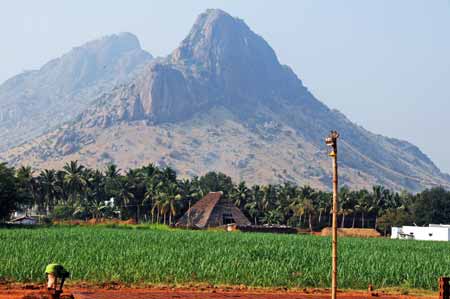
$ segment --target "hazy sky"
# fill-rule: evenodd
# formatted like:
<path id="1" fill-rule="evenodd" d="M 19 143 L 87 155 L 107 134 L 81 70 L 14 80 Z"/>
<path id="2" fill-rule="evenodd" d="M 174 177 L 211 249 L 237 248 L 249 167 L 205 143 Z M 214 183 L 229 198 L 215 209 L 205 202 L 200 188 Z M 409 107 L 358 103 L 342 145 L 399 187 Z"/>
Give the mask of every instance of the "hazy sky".
<path id="1" fill-rule="evenodd" d="M 322 102 L 345 113 L 350 119 L 376 133 L 407 140 L 419 146 L 444 172 L 450 172 L 450 135 L 446 134 L 450 116 L 450 0 L 270 0 L 161 0 L 157 1 L 79 0 L 75 1 L 53 0 L 12 0 L 0 2 L 0 33 L 1 39 L 0 82 L 22 71 L 37 68 L 49 60 L 59 56 L 73 47 L 106 34 L 128 31 L 137 35 L 143 47 L 155 56 L 165 56 L 173 50 L 188 32 L 198 14 L 209 8 L 221 8 L 233 15 L 244 19 L 253 30 L 267 40 L 275 50 L 281 62 L 291 66 L 304 83 Z"/>

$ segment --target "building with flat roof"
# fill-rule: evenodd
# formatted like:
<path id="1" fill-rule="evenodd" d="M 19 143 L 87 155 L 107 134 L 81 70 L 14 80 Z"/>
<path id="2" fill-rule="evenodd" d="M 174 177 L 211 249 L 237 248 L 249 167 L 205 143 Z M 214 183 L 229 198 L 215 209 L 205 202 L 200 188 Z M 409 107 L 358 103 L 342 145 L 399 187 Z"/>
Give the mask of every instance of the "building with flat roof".
<path id="1" fill-rule="evenodd" d="M 391 238 L 394 239 L 422 240 L 435 241 L 450 241 L 450 225 L 435 224 L 431 224 L 427 227 L 419 226 L 413 226 L 393 227 L 392 229 Z"/>

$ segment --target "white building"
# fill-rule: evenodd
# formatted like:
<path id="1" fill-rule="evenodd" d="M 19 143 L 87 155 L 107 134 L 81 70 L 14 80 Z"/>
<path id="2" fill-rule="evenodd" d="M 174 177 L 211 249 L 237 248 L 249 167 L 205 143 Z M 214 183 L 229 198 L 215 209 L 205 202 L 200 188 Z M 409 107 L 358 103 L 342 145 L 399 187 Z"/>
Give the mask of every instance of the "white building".
<path id="1" fill-rule="evenodd" d="M 418 240 L 441 241 L 450 241 L 450 225 L 443 225 L 431 224 L 427 227 L 414 226 L 392 227 L 391 239 L 405 239 Z"/>

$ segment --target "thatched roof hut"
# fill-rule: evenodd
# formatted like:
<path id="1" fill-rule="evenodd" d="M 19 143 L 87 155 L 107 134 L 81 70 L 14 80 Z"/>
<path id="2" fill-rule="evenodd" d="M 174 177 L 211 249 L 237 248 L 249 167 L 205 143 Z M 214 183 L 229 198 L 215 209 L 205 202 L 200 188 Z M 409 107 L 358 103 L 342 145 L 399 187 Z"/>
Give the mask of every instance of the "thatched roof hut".
<path id="1" fill-rule="evenodd" d="M 7 222 L 8 224 L 25 225 L 35 225 L 38 223 L 38 219 L 35 218 L 30 216 L 25 216 L 17 218 L 10 220 L 12 221 Z"/>
<path id="2" fill-rule="evenodd" d="M 176 224 L 178 226 L 192 227 L 201 229 L 211 227 L 215 227 L 234 223 L 239 226 L 247 226 L 252 224 L 250 222 L 246 217 L 230 200 L 224 198 L 222 192 L 210 192 L 189 209 L 179 220 Z"/>

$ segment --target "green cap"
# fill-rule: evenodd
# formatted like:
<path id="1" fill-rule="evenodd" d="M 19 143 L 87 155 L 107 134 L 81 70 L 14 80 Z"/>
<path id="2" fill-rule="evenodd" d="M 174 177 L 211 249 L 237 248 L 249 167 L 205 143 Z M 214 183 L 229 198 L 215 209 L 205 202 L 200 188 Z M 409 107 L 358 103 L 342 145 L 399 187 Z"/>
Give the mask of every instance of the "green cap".
<path id="1" fill-rule="evenodd" d="M 52 264 L 47 265 L 45 271 L 46 274 L 53 274 L 58 277 L 63 277 L 63 276 L 67 277 L 69 274 L 70 273 L 66 271 L 62 265 L 56 263 L 52 263 Z"/>

